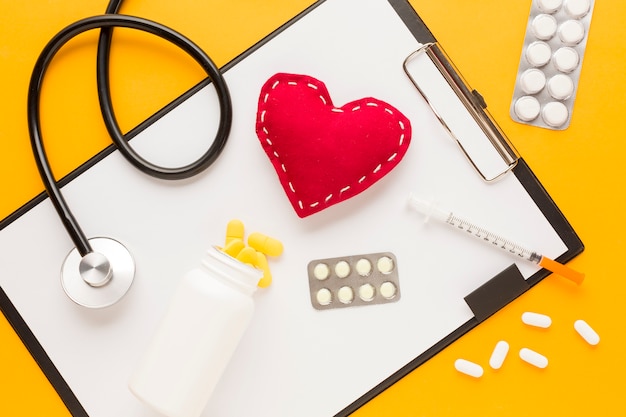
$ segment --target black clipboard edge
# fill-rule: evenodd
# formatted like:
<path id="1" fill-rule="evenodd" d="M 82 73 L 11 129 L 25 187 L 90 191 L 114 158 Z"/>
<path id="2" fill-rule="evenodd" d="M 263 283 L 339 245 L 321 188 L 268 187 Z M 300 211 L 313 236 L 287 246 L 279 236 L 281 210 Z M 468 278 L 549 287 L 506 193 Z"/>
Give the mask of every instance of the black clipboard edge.
<path id="1" fill-rule="evenodd" d="M 87 413 L 65 380 L 2 288 L 0 286 L 0 311 L 5 317 L 61 399 L 73 417 L 90 417 Z M 201 81 L 129 131 L 125 136 L 128 141 L 135 137 L 206 86 L 211 84 L 211 80 L 207 78 Z M 305 16 L 327 0 L 318 0 L 240 54 L 219 69 L 224 73 L 233 67 Z M 93 167 L 117 149 L 114 144 L 110 144 L 102 150 L 58 181 L 61 188 L 68 184 Z M 43 191 L 37 195 L 6 217 L 0 220 L 0 232 L 5 228 L 48 198 L 47 193 Z"/>
<path id="2" fill-rule="evenodd" d="M 537 204 L 546 218 L 555 230 L 568 249 L 565 253 L 556 258 L 557 261 L 565 263 L 571 260 L 584 251 L 585 247 L 582 241 L 569 222 L 532 171 L 523 158 L 520 158 L 517 165 L 513 171 L 520 182 L 528 193 Z M 536 278 L 536 274 L 527 280 L 532 287 L 543 278 Z"/>
<path id="3" fill-rule="evenodd" d="M 442 351 L 465 334 L 474 328 L 479 324 L 477 320 L 471 319 L 421 354 L 384 380 L 361 397 L 335 415 L 334 417 L 344 417 L 353 413 L 367 403 L 424 363 Z"/>
<path id="4" fill-rule="evenodd" d="M 513 288 L 506 301 L 497 306 L 488 306 L 489 312 L 483 314 L 480 320 L 475 317 L 469 320 L 394 373 L 335 415 L 335 417 L 344 417 L 351 414 L 387 389 L 450 345 L 492 315 L 529 290 L 550 274 L 548 270 L 542 269 L 527 279 L 526 284 Z M 567 247 L 567 251 L 556 259 L 560 262 L 566 262 L 572 259 L 584 251 L 584 245 L 560 210 L 524 160 L 520 158 L 513 172 Z M 520 274 L 518 268 L 513 264 L 501 273 L 508 277 L 512 274 Z"/>
<path id="5" fill-rule="evenodd" d="M 0 309 L 55 389 L 72 415 L 78 417 L 89 417 L 86 412 L 4 291 L 0 287 Z M 567 262 L 584 251 L 584 245 L 560 210 L 523 159 L 521 157 L 513 172 L 569 249 L 555 260 L 561 262 Z M 335 417 L 348 416 L 402 378 L 433 357 L 480 323 L 475 317 L 468 321 L 384 380 L 338 413 Z M 423 21 L 407 0 L 387 0 L 416 39 L 422 43 L 437 41 Z M 310 6 L 223 66 L 220 71 L 226 72 L 326 1 L 319 0 Z M 134 128 L 125 136 L 130 140 L 210 83 L 209 78 L 200 82 Z M 116 150 L 112 143 L 59 181 L 61 188 L 81 175 Z M 47 195 L 42 192 L 10 215 L 0 221 L 0 231 L 46 199 Z M 529 289 L 549 275 L 549 271 L 541 270 L 528 279 Z M 505 306 L 505 304 L 494 310 L 492 314 Z M 514 299 L 526 292 L 521 291 Z"/>
<path id="6" fill-rule="evenodd" d="M 394 9 L 405 25 L 415 38 L 415 39 L 424 44 L 429 43 L 437 43 L 436 39 L 425 23 L 407 0 L 387 0 Z"/>
<path id="7" fill-rule="evenodd" d="M 447 347 L 492 315 L 523 294 L 549 275 L 549 271 L 542 269 L 527 279 L 525 285 L 519 285 L 512 289 L 505 302 L 495 306 L 489 306 L 480 319 L 474 317 L 401 368 L 335 415 L 335 417 L 344 417 L 351 414 Z M 584 251 L 584 244 L 553 200 L 522 157 L 512 171 L 567 247 L 567 251 L 555 259 L 563 263 L 571 260 Z M 435 37 L 407 0 L 388 0 L 408 28 L 419 42 L 437 42 Z M 501 273 L 508 277 L 519 274 L 518 268 L 513 264 Z M 480 300 L 474 301 L 480 303 Z"/>
<path id="8" fill-rule="evenodd" d="M 43 348 L 35 336 L 26 324 L 21 316 L 2 288 L 0 288 L 0 309 L 23 343 L 35 361 L 57 393 L 68 410 L 75 417 L 89 417 L 87 413 Z"/>

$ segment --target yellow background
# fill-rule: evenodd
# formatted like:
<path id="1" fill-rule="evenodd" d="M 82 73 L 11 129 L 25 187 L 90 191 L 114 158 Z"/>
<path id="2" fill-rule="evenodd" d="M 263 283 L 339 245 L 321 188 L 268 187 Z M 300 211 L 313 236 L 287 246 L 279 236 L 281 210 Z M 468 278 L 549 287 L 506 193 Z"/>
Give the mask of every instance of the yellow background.
<path id="1" fill-rule="evenodd" d="M 481 92 L 497 120 L 584 241 L 587 250 L 570 264 L 588 275 L 584 284 L 579 287 L 552 276 L 356 412 L 356 416 L 494 416 L 615 415 L 623 412 L 624 335 L 626 280 L 622 269 L 626 235 L 623 157 L 626 153 L 624 134 L 626 87 L 622 81 L 626 56 L 626 2 L 619 0 L 597 1 L 571 126 L 561 133 L 513 123 L 508 114 L 531 0 L 411 0 L 412 3 L 472 86 Z M 0 215 L 2 219 L 43 190 L 32 159 L 26 123 L 26 96 L 31 69 L 44 44 L 61 28 L 80 18 L 102 13 L 107 6 L 104 0 L 54 0 L 31 2 L 0 0 Z M 95 85 L 95 47 L 96 31 L 81 36 L 64 47 L 50 69 L 43 94 L 43 131 L 57 177 L 63 176 L 110 142 L 99 114 Z M 211 55 L 220 67 L 311 3 L 313 0 L 209 0 L 149 1 L 126 0 L 121 12 L 154 19 L 185 33 Z M 112 67 L 114 103 L 124 131 L 130 129 L 204 77 L 198 66 L 176 49 L 149 36 L 118 29 Z M 68 416 L 67 410 L 4 318 L 0 315 L 0 416 Z M 583 317 L 598 331 L 602 339 L 598 347 L 587 346 L 573 330 L 573 321 Z M 492 371 L 487 362 L 494 344 L 502 338 L 509 342 L 512 350 L 501 371 Z M 519 318 L 523 311 L 538 311 L 552 316 L 553 326 L 545 331 L 527 328 Z M 522 362 L 516 353 L 525 346 L 541 351 L 551 360 L 547 369 L 541 371 Z M 460 356 L 484 365 L 486 374 L 478 380 L 457 373 L 452 364 Z M 0 254 L 0 262 L 10 261 Z"/>

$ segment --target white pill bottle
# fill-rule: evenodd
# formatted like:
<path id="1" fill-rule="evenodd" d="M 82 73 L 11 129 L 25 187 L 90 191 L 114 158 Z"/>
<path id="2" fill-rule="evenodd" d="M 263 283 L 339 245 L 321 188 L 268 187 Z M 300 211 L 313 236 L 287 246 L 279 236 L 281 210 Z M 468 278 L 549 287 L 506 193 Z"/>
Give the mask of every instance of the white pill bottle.
<path id="1" fill-rule="evenodd" d="M 129 387 L 134 395 L 151 408 L 167 417 L 197 417 L 201 414 L 249 323 L 254 311 L 253 295 L 263 272 L 232 257 L 212 246 L 207 252 L 199 267 L 188 272 L 179 283 L 168 308 L 147 350 L 130 380 Z"/>

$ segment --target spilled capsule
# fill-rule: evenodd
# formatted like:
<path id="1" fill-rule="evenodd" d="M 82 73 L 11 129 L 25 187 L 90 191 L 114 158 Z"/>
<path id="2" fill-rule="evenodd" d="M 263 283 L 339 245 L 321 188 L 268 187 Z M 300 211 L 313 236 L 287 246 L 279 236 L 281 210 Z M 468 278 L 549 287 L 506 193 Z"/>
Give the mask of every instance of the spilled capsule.
<path id="1" fill-rule="evenodd" d="M 589 344 L 593 346 L 597 345 L 601 339 L 598 334 L 588 323 L 583 320 L 578 320 L 574 323 L 574 327 L 578 334 Z"/>
<path id="2" fill-rule="evenodd" d="M 263 277 L 259 280 L 258 285 L 259 287 L 264 288 L 269 287 L 272 281 L 272 277 L 268 262 L 265 254 L 260 252 L 256 252 L 257 260 L 255 266 L 262 270 L 263 270 Z"/>
<path id="3" fill-rule="evenodd" d="M 236 259 L 243 263 L 245 263 L 256 267 L 258 262 L 257 253 L 253 248 L 249 247 L 245 247 L 237 254 Z"/>
<path id="4" fill-rule="evenodd" d="M 492 369 L 500 369 L 508 353 L 509 349 L 509 344 L 505 341 L 499 341 L 496 345 L 490 357 L 489 363 Z"/>
<path id="5" fill-rule="evenodd" d="M 231 256 L 236 258 L 239 253 L 245 248 L 245 243 L 240 239 L 231 239 L 224 247 L 222 250 L 225 253 Z"/>
<path id="6" fill-rule="evenodd" d="M 240 220 L 234 219 L 228 222 L 226 229 L 225 245 L 228 245 L 232 240 L 236 240 L 238 239 L 243 241 L 244 237 L 244 224 Z"/>
<path id="7" fill-rule="evenodd" d="M 248 245 L 253 248 L 260 252 L 273 257 L 281 255 L 283 251 L 283 246 L 282 242 L 277 239 L 271 237 L 258 232 L 254 232 L 249 235 L 248 240 Z"/>
<path id="8" fill-rule="evenodd" d="M 538 368 L 546 368 L 548 364 L 548 359 L 544 356 L 537 352 L 527 348 L 522 348 L 519 353 L 520 358 L 524 361 Z"/>
<path id="9" fill-rule="evenodd" d="M 463 359 L 457 359 L 454 364 L 456 370 L 466 375 L 471 376 L 475 378 L 480 378 L 483 374 L 483 369 L 480 365 L 470 361 Z"/>
<path id="10" fill-rule="evenodd" d="M 522 321 L 526 324 L 531 326 L 543 328 L 547 328 L 551 326 L 552 322 L 551 318 L 547 315 L 531 312 L 526 312 L 522 314 Z"/>

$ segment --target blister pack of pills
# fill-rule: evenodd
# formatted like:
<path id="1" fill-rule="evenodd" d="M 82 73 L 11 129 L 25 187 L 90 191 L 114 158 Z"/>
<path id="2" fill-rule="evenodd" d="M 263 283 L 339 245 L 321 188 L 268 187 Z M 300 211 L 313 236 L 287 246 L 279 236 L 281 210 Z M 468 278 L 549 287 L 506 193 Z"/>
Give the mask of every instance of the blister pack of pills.
<path id="1" fill-rule="evenodd" d="M 309 262 L 308 269 L 311 302 L 314 308 L 321 310 L 354 306 L 388 303 L 398 301 L 400 297 L 400 292 L 398 270 L 396 258 L 392 253 L 384 252 L 333 258 L 319 259 Z"/>
<path id="2" fill-rule="evenodd" d="M 510 111 L 511 116 L 516 122 L 557 130 L 563 130 L 569 126 L 589 30 L 595 0 L 533 0 L 531 8 Z"/>

